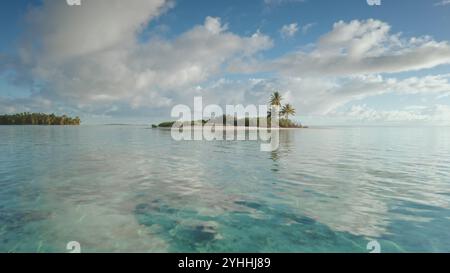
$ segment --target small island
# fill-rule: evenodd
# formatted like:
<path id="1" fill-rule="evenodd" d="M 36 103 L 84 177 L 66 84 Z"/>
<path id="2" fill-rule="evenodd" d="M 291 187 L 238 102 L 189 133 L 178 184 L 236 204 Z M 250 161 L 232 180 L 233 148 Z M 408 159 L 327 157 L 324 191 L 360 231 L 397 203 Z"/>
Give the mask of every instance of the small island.
<path id="1" fill-rule="evenodd" d="M 218 118 L 210 120 L 188 121 L 184 122 L 181 127 L 185 126 L 188 127 L 201 126 L 207 123 L 211 125 L 217 125 L 225 127 L 235 127 L 242 126 L 248 128 L 254 127 L 257 128 L 261 128 L 260 124 L 264 124 L 264 127 L 271 127 L 271 118 L 273 114 L 278 115 L 279 126 L 277 127 L 284 129 L 307 128 L 308 127 L 290 120 L 289 117 L 294 116 L 296 112 L 292 105 L 288 103 L 284 105 L 281 103 L 283 99 L 280 92 L 275 92 L 270 96 L 269 106 L 277 106 L 281 110 L 277 113 L 268 112 L 266 117 L 250 118 L 237 119 L 236 117 L 224 115 Z M 175 121 L 167 121 L 161 123 L 157 125 L 153 124 L 151 128 L 171 128 L 175 123 Z"/>
<path id="2" fill-rule="evenodd" d="M 54 114 L 34 113 L 30 113 L 27 112 L 23 113 L 8 115 L 0 115 L 0 125 L 80 125 L 81 121 L 79 117 L 72 118 L 65 115 L 57 116 Z"/>

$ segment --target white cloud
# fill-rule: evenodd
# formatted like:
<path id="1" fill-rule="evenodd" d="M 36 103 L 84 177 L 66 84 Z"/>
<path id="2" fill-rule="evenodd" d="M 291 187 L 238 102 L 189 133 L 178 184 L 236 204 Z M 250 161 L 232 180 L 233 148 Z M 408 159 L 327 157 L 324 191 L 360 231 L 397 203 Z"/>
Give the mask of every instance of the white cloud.
<path id="1" fill-rule="evenodd" d="M 177 103 L 190 103 L 194 95 L 203 95 L 206 103 L 235 104 L 266 103 L 268 95 L 275 90 L 282 90 L 287 101 L 293 103 L 300 115 L 334 115 L 343 105 L 373 96 L 391 93 L 443 97 L 450 95 L 450 75 L 433 75 L 400 79 L 395 77 L 394 73 L 423 69 L 450 63 L 450 45 L 446 42 L 438 42 L 429 37 L 404 38 L 399 34 L 391 34 L 389 24 L 376 20 L 338 22 L 311 47 L 295 51 L 274 60 L 259 61 L 255 56 L 258 52 L 270 48 L 273 43 L 269 37 L 258 32 L 250 36 L 242 36 L 232 33 L 220 18 L 207 17 L 204 22 L 171 39 L 152 36 L 146 41 L 139 41 L 139 33 L 155 18 L 169 8 L 170 4 L 161 0 L 144 1 L 140 0 L 133 1 L 133 5 L 117 0 L 100 0 L 83 3 L 81 10 L 46 0 L 42 7 L 34 8 L 28 15 L 31 43 L 19 50 L 19 59 L 15 60 L 5 56 L 0 59 L 6 69 L 15 69 L 18 82 L 34 81 L 40 88 L 28 99 L 0 99 L 0 109 L 10 112 L 23 110 L 28 111 L 64 108 L 85 113 L 108 114 L 130 112 L 147 114 L 147 110 L 167 107 Z M 397 113 L 354 108 L 354 112 L 373 119 L 409 119 L 420 119 L 424 109 L 402 109 Z M 226 71 L 249 72 L 274 71 L 274 78 L 256 78 L 233 80 L 223 78 Z M 294 23 L 283 27 L 285 37 L 290 37 L 299 31 L 299 25 Z M 446 117 L 445 107 L 436 107 L 436 116 Z"/>
<path id="2" fill-rule="evenodd" d="M 423 37 L 413 37 L 409 39 L 403 38 L 401 34 L 391 34 L 389 25 L 381 21 L 371 19 L 364 21 L 355 20 L 348 23 L 341 21 L 334 24 L 333 30 L 321 37 L 311 50 L 301 50 L 289 53 L 278 59 L 261 63 L 255 65 L 237 66 L 232 67 L 236 71 L 273 71 L 288 76 L 315 76 L 319 77 L 387 73 L 395 73 L 425 69 L 450 63 L 450 45 L 447 41 L 439 42 L 427 36 Z"/>
<path id="3" fill-rule="evenodd" d="M 20 98 L 10 99 L 6 98 L 0 99 L 0 112 L 9 114 L 11 113 L 26 112 L 30 112 L 34 111 L 39 112 L 55 112 L 56 108 L 61 107 L 57 104 L 52 102 L 51 100 L 37 96 L 33 98 Z"/>
<path id="4" fill-rule="evenodd" d="M 27 16 L 30 38 L 37 39 L 42 43 L 42 50 L 39 54 L 44 55 L 42 59 L 48 61 L 66 59 L 89 54 L 115 47 L 125 47 L 135 42 L 136 34 L 141 30 L 153 19 L 171 6 L 164 0 L 137 0 L 126 2 L 119 0 L 104 0 L 88 1 L 75 8 L 69 6 L 63 1 L 44 0 L 42 5 L 32 8 Z"/>
<path id="5" fill-rule="evenodd" d="M 293 37 L 298 31 L 299 30 L 298 25 L 297 23 L 291 23 L 293 24 L 284 25 L 280 30 L 281 35 L 284 39 L 285 38 Z"/>
<path id="6" fill-rule="evenodd" d="M 343 116 L 351 120 L 355 120 L 371 122 L 405 123 L 409 122 L 422 123 L 434 125 L 450 125 L 450 106 L 446 105 L 438 105 L 433 106 L 422 106 L 408 107 L 398 110 L 376 110 L 365 105 L 361 105 L 353 106 L 350 110 L 343 114 Z"/>
<path id="7" fill-rule="evenodd" d="M 207 17 L 203 25 L 196 26 L 173 39 L 152 38 L 146 42 L 138 41 L 138 34 L 150 21 L 168 8 L 167 3 L 162 0 L 139 0 L 128 2 L 117 0 L 107 0 L 87 1 L 79 8 L 70 7 L 61 2 L 46 0 L 42 7 L 36 7 L 27 15 L 35 42 L 26 44 L 39 46 L 22 48 L 19 62 L 15 65 L 33 80 L 42 84 L 42 89 L 37 96 L 63 101 L 84 111 L 93 111 L 97 109 L 110 109 L 114 104 L 128 105 L 135 109 L 142 107 L 161 107 L 171 105 L 187 89 L 220 73 L 229 61 L 235 58 L 246 58 L 259 51 L 272 47 L 272 42 L 270 38 L 258 32 L 248 38 L 228 32 L 226 24 L 222 24 L 220 18 Z"/>
<path id="8" fill-rule="evenodd" d="M 450 0 L 442 0 L 440 1 L 435 3 L 434 5 L 437 6 L 445 6 L 450 5 Z"/>
<path id="9" fill-rule="evenodd" d="M 282 77 L 269 79 L 257 78 L 235 81 L 222 79 L 210 85 L 204 85 L 201 92 L 210 103 L 237 104 L 265 104 L 269 95 L 275 90 L 281 90 L 286 102 L 292 103 L 297 109 L 299 116 L 310 115 L 325 116 L 335 114 L 340 108 L 348 103 L 383 94 L 415 94 L 439 96 L 450 93 L 450 75 L 442 75 L 408 78 L 401 80 L 394 78 L 385 78 L 379 75 L 363 76 L 318 78 L 314 77 L 301 78 L 295 77 Z"/>

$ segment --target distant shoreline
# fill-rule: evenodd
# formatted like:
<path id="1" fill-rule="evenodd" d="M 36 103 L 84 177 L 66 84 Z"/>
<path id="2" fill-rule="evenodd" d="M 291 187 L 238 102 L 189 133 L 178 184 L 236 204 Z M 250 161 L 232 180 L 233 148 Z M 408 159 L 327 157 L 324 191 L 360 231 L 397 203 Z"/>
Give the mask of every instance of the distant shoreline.
<path id="1" fill-rule="evenodd" d="M 0 125 L 32 125 L 61 126 L 77 126 L 81 124 L 81 121 L 79 117 L 72 118 L 66 115 L 59 116 L 54 114 L 36 113 L 23 112 L 23 113 L 12 114 L 4 115 L 0 115 Z"/>
<path id="2" fill-rule="evenodd" d="M 231 117 L 232 121 L 227 121 L 225 115 L 221 121 L 220 117 L 218 120 L 208 120 L 188 121 L 180 122 L 180 124 L 177 124 L 180 129 L 186 127 L 195 128 L 199 128 L 203 129 L 203 127 L 208 126 L 215 127 L 222 130 L 235 130 L 237 127 L 239 131 L 240 130 L 275 129 L 295 129 L 310 128 L 307 126 L 303 126 L 302 124 L 294 122 L 288 119 L 279 119 L 276 127 L 271 127 L 271 118 L 251 118 L 238 119 Z M 176 123 L 176 121 L 167 121 L 161 123 L 157 125 L 153 123 L 152 128 L 167 128 L 171 129 Z"/>
<path id="3" fill-rule="evenodd" d="M 207 127 L 213 128 L 213 130 L 218 131 L 222 130 L 223 131 L 252 131 L 267 130 L 265 131 L 272 130 L 293 130 L 302 129 L 306 129 L 310 128 L 306 126 L 294 128 L 270 127 L 260 127 L 234 126 L 184 126 L 178 129 L 181 130 L 199 130 L 210 129 Z M 153 127 L 153 129 L 168 130 L 172 130 L 172 127 Z"/>

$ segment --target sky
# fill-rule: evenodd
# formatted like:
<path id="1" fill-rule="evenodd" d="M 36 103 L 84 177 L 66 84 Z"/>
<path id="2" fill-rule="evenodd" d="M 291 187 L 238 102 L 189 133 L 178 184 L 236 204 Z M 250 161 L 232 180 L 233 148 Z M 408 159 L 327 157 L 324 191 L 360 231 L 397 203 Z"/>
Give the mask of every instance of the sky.
<path id="1" fill-rule="evenodd" d="M 450 0 L 381 0 L 381 5 L 369 5 L 366 0 L 131 0 L 81 0 L 81 6 L 70 6 L 63 0 L 18 0 L 2 2 L 0 12 L 0 113 L 41 112 L 80 116 L 84 124 L 121 123 L 154 123 L 170 119 L 171 109 L 178 104 L 192 105 L 195 96 L 202 96 L 204 104 L 244 104 L 266 104 L 271 93 L 278 90 L 282 93 L 285 103 L 291 103 L 296 109 L 296 120 L 309 125 L 450 125 Z"/>

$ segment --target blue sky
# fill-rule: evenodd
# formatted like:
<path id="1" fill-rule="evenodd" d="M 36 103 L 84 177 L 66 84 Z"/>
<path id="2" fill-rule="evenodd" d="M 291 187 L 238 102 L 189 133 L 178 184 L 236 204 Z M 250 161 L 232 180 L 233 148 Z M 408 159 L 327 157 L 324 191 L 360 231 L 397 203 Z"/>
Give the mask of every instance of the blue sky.
<path id="1" fill-rule="evenodd" d="M 228 103 L 237 104 L 263 103 L 273 90 L 281 90 L 286 100 L 297 108 L 297 119 L 307 124 L 450 124 L 450 27 L 450 2 L 439 0 L 382 0 L 381 6 L 369 6 L 365 0 L 332 1 L 328 0 L 228 0 L 224 1 L 190 0 L 165 1 L 161 0 L 99 1 L 83 0 L 81 6 L 68 6 L 61 0 L 30 1 L 20 0 L 3 2 L 0 12 L 0 112 L 41 111 L 79 115 L 87 123 L 120 122 L 154 122 L 169 118 L 171 108 L 178 103 L 191 104 L 194 96 L 203 96 L 206 102 L 223 105 Z"/>

